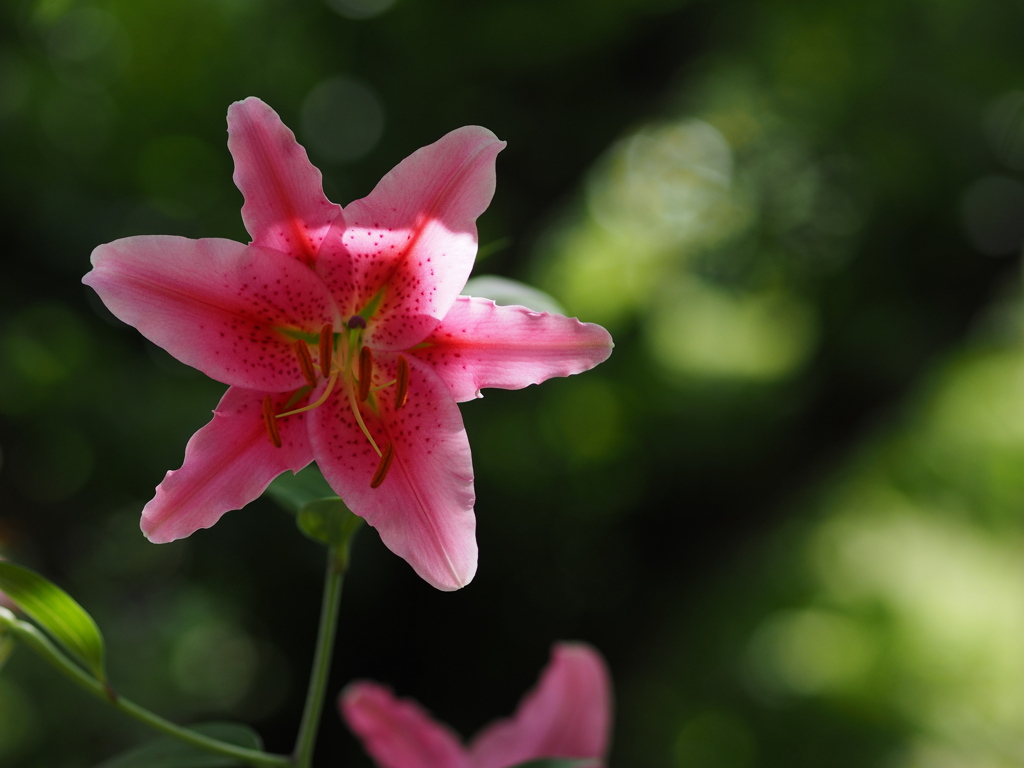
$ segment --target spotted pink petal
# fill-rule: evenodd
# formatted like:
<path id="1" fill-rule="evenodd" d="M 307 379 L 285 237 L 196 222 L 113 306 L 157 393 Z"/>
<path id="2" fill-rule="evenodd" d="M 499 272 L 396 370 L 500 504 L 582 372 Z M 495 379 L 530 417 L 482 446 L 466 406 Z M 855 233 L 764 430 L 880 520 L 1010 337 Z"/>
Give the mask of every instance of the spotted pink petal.
<path id="1" fill-rule="evenodd" d="M 477 248 L 476 218 L 487 208 L 495 189 L 495 157 L 505 144 L 484 128 L 472 126 L 452 131 L 440 140 L 413 153 L 387 174 L 368 196 L 345 207 L 347 227 L 341 238 L 350 262 L 338 257 L 318 260 L 317 268 L 337 296 L 352 297 L 341 309 L 347 316 L 361 311 L 382 291 L 380 303 L 368 328 L 367 343 L 376 349 L 397 350 L 415 345 L 433 329 L 448 310 L 470 275 Z"/>
<path id="2" fill-rule="evenodd" d="M 459 739 L 448 727 L 435 721 L 415 701 L 395 698 L 387 688 L 368 681 L 357 681 L 346 687 L 338 700 L 341 713 L 354 733 L 360 737 L 366 750 L 381 768 L 471 768 Z"/>
<path id="3" fill-rule="evenodd" d="M 228 111 L 228 146 L 235 162 L 234 181 L 246 200 L 241 211 L 243 220 L 254 244 L 284 252 L 308 264 L 313 264 L 323 239 L 332 225 L 344 227 L 340 206 L 330 202 L 323 193 L 321 172 L 311 164 L 303 147 L 298 144 L 292 131 L 283 124 L 276 112 L 259 99 L 251 97 L 231 105 Z"/>
<path id="4" fill-rule="evenodd" d="M 346 395 L 339 394 L 308 414 L 310 438 L 320 470 L 352 511 L 374 526 L 386 546 L 409 563 L 424 580 L 441 590 L 455 590 L 469 583 L 477 568 L 472 464 L 469 444 L 459 409 L 432 368 L 412 359 L 407 403 L 399 410 L 394 407 L 394 386 L 375 393 L 376 416 L 366 404 L 360 411 L 380 450 L 393 444 L 393 460 L 384 481 L 376 489 L 370 486 L 380 460 L 357 424 Z M 377 361 L 375 372 L 377 386 L 394 378 L 394 360 L 383 358 Z"/>
<path id="5" fill-rule="evenodd" d="M 211 527 L 227 511 L 242 508 L 259 496 L 276 476 L 287 470 L 296 471 L 309 464 L 313 457 L 302 417 L 291 417 L 277 420 L 281 447 L 272 444 L 264 422 L 262 408 L 264 393 L 231 386 L 220 401 L 210 422 L 193 435 L 186 448 L 183 466 L 179 470 L 167 472 L 154 497 L 142 511 L 142 530 L 154 543 L 163 543 L 189 536 L 198 529 Z M 280 413 L 289 394 L 271 395 L 272 404 Z"/>
<path id="6" fill-rule="evenodd" d="M 513 717 L 489 725 L 474 738 L 469 749 L 472 768 L 507 768 L 526 761 L 544 758 L 594 758 L 593 766 L 601 766 L 606 755 L 611 724 L 611 689 L 610 676 L 600 654 L 590 646 L 579 643 L 565 643 L 554 646 L 551 659 L 536 687 L 525 696 Z"/>
<path id="7" fill-rule="evenodd" d="M 460 296 L 437 328 L 411 354 L 433 367 L 449 387 L 453 397 L 460 402 L 479 397 L 481 388 L 519 389 L 558 376 L 567 376 L 588 370 L 610 357 L 613 345 L 611 336 L 603 327 L 554 314 L 534 312 L 520 306 L 497 306 L 491 300 Z"/>
<path id="8" fill-rule="evenodd" d="M 280 332 L 282 328 L 317 334 L 327 321 L 340 326 L 336 305 L 320 279 L 306 266 L 269 250 L 220 239 L 191 240 L 169 236 L 128 237 L 96 248 L 92 254 L 93 269 L 82 281 L 94 288 L 108 308 L 118 317 L 183 362 L 224 383 L 262 391 L 282 391 L 301 387 L 305 382 L 293 350 L 294 341 Z"/>

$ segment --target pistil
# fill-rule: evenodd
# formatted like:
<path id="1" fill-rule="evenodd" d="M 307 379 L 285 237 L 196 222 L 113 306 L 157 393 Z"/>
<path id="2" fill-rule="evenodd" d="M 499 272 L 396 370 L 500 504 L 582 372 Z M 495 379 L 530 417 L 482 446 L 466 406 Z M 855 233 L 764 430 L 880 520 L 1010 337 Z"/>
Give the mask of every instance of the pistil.
<path id="1" fill-rule="evenodd" d="M 372 381 L 372 376 L 373 358 L 371 349 L 367 346 L 362 346 L 359 356 L 358 367 L 358 402 L 365 402 L 370 392 Z"/>

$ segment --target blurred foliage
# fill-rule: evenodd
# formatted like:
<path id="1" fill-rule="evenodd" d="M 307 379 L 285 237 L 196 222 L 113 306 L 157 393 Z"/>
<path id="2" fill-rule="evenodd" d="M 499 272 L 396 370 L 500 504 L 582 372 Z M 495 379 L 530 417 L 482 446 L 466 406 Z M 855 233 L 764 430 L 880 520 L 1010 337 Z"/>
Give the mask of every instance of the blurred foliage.
<path id="1" fill-rule="evenodd" d="M 128 234 L 158 233 L 245 239 L 222 122 L 230 101 L 257 94 L 278 110 L 323 171 L 327 195 L 342 204 L 365 194 L 398 159 L 457 125 L 480 123 L 506 140 L 494 205 L 481 219 L 481 272 L 534 279 L 576 315 L 607 324 L 618 343 L 611 361 L 587 375 L 465 404 L 477 475 L 480 573 L 468 589 L 445 595 L 426 587 L 368 531 L 355 541 L 332 685 L 371 676 L 430 703 L 463 734 L 508 711 L 556 639 L 584 638 L 607 653 L 619 691 L 612 766 L 698 768 L 854 766 L 973 768 L 1019 765 L 1024 744 L 1024 519 L 1024 315 L 1018 263 L 1024 231 L 1024 5 L 986 1 L 614 0 L 201 0 L 11 0 L 0 7 L 0 212 L 5 234 L 0 292 L 0 552 L 57 580 L 97 618 L 108 644 L 110 680 L 131 698 L 183 722 L 239 717 L 255 725 L 272 751 L 291 749 L 315 633 L 322 555 L 271 502 L 261 501 L 182 542 L 154 547 L 139 535 L 138 512 L 223 390 L 118 324 L 80 284 L 93 246 Z M 87 700 L 17 649 L 0 675 L 0 764 L 20 768 L 91 766 L 149 736 Z M 368 763 L 330 713 L 322 733 L 320 765 Z"/>

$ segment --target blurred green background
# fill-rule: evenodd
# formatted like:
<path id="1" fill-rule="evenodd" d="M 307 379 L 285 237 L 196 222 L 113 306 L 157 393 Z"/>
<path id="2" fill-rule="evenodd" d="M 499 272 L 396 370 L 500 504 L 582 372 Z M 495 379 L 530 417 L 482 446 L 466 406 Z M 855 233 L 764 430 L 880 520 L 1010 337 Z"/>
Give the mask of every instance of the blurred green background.
<path id="1" fill-rule="evenodd" d="M 505 140 L 494 203 L 480 221 L 482 251 L 476 272 L 534 281 L 581 318 L 606 324 L 618 342 L 611 360 L 587 375 L 514 392 L 495 392 L 462 407 L 476 458 L 480 565 L 475 582 L 455 595 L 434 592 L 366 530 L 356 541 L 330 689 L 358 676 L 384 680 L 466 734 L 513 709 L 559 639 L 587 639 L 607 655 L 617 687 L 612 767 L 747 768 L 783 767 L 984 768 L 1024 764 L 1024 311 L 1019 260 L 1024 229 L 1024 4 L 991 0 L 764 0 L 4 0 L 0 15 L 0 552 L 57 580 L 95 615 L 108 639 L 112 682 L 123 694 L 181 722 L 236 718 L 255 724 L 271 750 L 290 750 L 301 709 L 318 608 L 323 555 L 274 504 L 263 500 L 180 543 L 152 546 L 138 532 L 139 511 L 224 390 L 121 326 L 80 283 L 92 247 L 126 235 L 159 233 L 246 239 L 224 140 L 228 103 L 255 94 L 276 108 L 323 171 L 327 195 L 340 204 L 362 196 L 400 158 L 461 124 L 484 124 Z M 97 707 L 21 649 L 0 675 L 0 765 L 21 768 L 90 767 L 150 735 Z M 317 765 L 370 765 L 328 707 Z"/>

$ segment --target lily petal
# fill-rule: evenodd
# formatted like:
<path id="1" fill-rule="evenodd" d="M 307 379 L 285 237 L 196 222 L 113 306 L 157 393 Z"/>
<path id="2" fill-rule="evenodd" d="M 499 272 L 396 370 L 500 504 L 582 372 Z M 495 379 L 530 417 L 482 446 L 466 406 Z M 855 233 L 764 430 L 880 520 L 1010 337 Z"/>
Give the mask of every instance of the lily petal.
<path id="1" fill-rule="evenodd" d="M 392 463 L 384 481 L 375 489 L 370 483 L 381 461 L 357 423 L 345 394 L 339 393 L 309 414 L 310 438 L 319 469 L 352 511 L 376 528 L 386 546 L 409 563 L 422 578 L 440 590 L 454 590 L 466 585 L 475 573 L 477 562 L 472 464 L 469 443 L 458 407 L 433 369 L 417 360 L 411 360 L 407 403 L 396 411 L 393 401 L 394 387 L 384 388 L 372 396 L 372 404 L 360 408 L 366 425 L 380 449 L 393 445 Z M 396 378 L 394 360 L 376 359 L 375 384 Z"/>
<path id="2" fill-rule="evenodd" d="M 189 536 L 198 529 L 211 527 L 226 511 L 242 508 L 260 495 L 275 477 L 286 470 L 297 471 L 311 462 L 312 454 L 302 417 L 290 417 L 278 420 L 281 447 L 275 447 L 267 433 L 263 415 L 264 393 L 233 387 L 228 389 L 218 405 L 210 422 L 194 434 L 186 447 L 184 462 L 179 470 L 167 472 L 154 497 L 143 509 L 141 527 L 146 536 L 155 543 L 164 543 Z M 280 412 L 289 396 L 285 394 L 270 396 L 276 411 Z"/>
<path id="3" fill-rule="evenodd" d="M 341 309 L 350 314 L 360 312 L 380 293 L 380 303 L 368 325 L 367 342 L 376 349 L 395 350 L 410 347 L 422 340 L 442 319 L 469 277 L 477 249 L 476 218 L 487 208 L 495 189 L 495 157 L 505 144 L 484 128 L 472 126 L 452 131 L 438 141 L 413 153 L 386 175 L 368 196 L 345 207 L 347 228 L 341 238 L 352 265 L 327 257 L 316 266 L 337 296 L 351 295 L 351 304 Z"/>
<path id="4" fill-rule="evenodd" d="M 306 383 L 293 349 L 294 339 L 286 337 L 279 329 L 317 333 L 326 322 L 341 323 L 335 303 L 321 280 L 307 266 L 265 249 L 220 239 L 191 240 L 173 236 L 141 236 L 122 239 L 97 247 L 92 254 L 93 269 L 82 280 L 95 289 L 112 313 L 181 361 L 222 382 L 266 392 L 295 389 Z"/>
<path id="5" fill-rule="evenodd" d="M 456 401 L 461 402 L 479 397 L 481 388 L 518 389 L 557 376 L 567 376 L 588 370 L 609 358 L 613 345 L 610 334 L 601 326 L 554 314 L 540 313 L 518 306 L 497 306 L 492 300 L 460 296 L 437 328 L 411 354 L 434 368 L 449 387 Z"/>
<path id="6" fill-rule="evenodd" d="M 361 739 L 366 750 L 381 768 L 470 768 L 465 751 L 456 735 L 446 726 L 435 721 L 416 702 L 406 699 L 397 699 L 387 688 L 368 681 L 357 681 L 346 687 L 339 698 L 339 708 L 350 729 Z"/>
<path id="7" fill-rule="evenodd" d="M 254 244 L 281 251 L 311 265 L 329 228 L 336 222 L 342 228 L 341 207 L 329 201 L 323 193 L 321 172 L 311 164 L 303 147 L 297 143 L 293 132 L 285 126 L 275 111 L 259 99 L 251 97 L 231 105 L 228 111 L 228 146 L 235 162 L 234 180 L 245 199 L 241 215 Z"/>
<path id="8" fill-rule="evenodd" d="M 474 738 L 469 748 L 472 768 L 505 768 L 530 760 L 545 758 L 594 758 L 594 766 L 600 765 L 608 749 L 608 735 L 611 723 L 611 691 L 610 676 L 600 655 L 590 646 L 580 643 L 562 643 L 554 647 L 551 660 L 536 687 L 526 695 L 512 718 L 495 722 L 484 729 Z"/>

